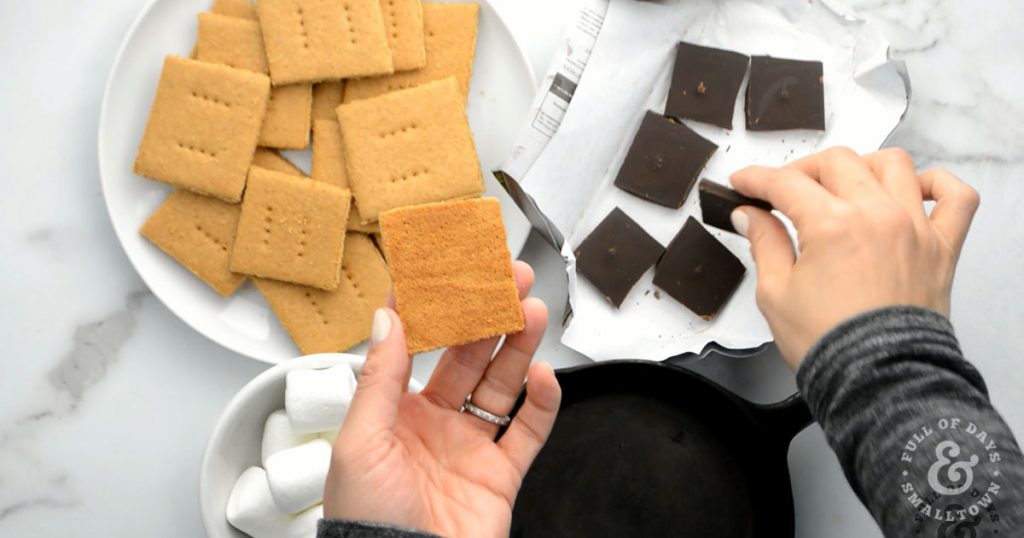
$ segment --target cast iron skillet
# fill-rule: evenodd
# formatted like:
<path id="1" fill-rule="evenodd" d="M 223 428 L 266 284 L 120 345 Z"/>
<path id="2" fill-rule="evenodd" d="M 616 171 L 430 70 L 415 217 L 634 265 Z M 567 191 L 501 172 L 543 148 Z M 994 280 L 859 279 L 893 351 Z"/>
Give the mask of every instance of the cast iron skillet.
<path id="1" fill-rule="evenodd" d="M 611 361 L 557 371 L 563 393 L 562 406 L 550 438 L 527 475 L 513 510 L 511 537 L 582 536 L 694 536 L 720 538 L 745 537 L 784 537 L 794 535 L 793 505 L 786 454 L 791 439 L 813 420 L 798 394 L 774 405 L 757 405 L 688 370 L 665 363 L 641 361 Z"/>

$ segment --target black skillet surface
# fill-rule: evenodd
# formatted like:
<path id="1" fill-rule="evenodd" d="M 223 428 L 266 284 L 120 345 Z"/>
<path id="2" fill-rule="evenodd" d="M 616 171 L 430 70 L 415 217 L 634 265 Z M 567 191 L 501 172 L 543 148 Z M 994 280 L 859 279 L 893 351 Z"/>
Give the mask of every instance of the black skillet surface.
<path id="1" fill-rule="evenodd" d="M 750 403 L 703 377 L 671 364 L 641 361 L 609 361 L 556 372 L 563 391 L 562 407 L 550 438 L 527 475 L 513 510 L 512 537 L 583 536 L 608 536 L 781 537 L 794 535 L 793 505 L 787 462 L 787 448 L 792 437 L 812 421 L 808 410 L 798 395 L 768 407 Z"/>

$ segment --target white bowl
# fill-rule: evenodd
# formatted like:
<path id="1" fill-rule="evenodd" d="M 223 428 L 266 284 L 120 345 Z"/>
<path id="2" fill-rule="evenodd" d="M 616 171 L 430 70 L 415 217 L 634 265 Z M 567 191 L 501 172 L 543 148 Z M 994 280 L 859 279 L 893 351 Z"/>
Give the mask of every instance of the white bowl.
<path id="1" fill-rule="evenodd" d="M 266 370 L 246 384 L 232 399 L 220 415 L 206 448 L 201 466 L 199 485 L 202 519 L 207 535 L 212 538 L 246 538 L 245 534 L 232 527 L 225 518 L 225 510 L 230 492 L 236 480 L 247 467 L 261 465 L 261 443 L 265 421 L 272 412 L 284 408 L 286 374 L 293 369 L 320 369 L 343 363 L 349 364 L 358 375 L 365 359 L 361 356 L 336 353 L 324 353 L 305 356 L 283 362 Z M 410 390 L 419 391 L 423 386 L 414 379 L 410 381 Z"/>

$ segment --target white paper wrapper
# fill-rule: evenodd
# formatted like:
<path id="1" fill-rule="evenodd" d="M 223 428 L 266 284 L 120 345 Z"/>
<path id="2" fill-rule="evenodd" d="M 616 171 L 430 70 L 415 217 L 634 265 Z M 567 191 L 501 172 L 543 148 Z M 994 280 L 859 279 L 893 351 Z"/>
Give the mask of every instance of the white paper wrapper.
<path id="1" fill-rule="evenodd" d="M 779 0 L 771 3 L 740 0 L 685 0 L 656 3 L 631 0 L 611 0 L 592 51 L 560 125 L 531 163 L 514 163 L 515 170 L 527 170 L 511 191 L 520 189 L 531 198 L 527 214 L 537 209 L 564 238 L 562 253 L 566 260 L 572 316 L 562 342 L 596 360 L 631 358 L 658 360 L 688 352 L 699 352 L 712 342 L 731 349 L 753 348 L 771 340 L 770 332 L 754 301 L 756 281 L 748 244 L 744 238 L 709 228 L 748 268 L 747 275 L 731 300 L 712 322 L 701 319 L 663 292 L 655 299 L 652 267 L 616 310 L 585 279 L 577 278 L 572 251 L 614 207 L 618 206 L 666 246 L 690 215 L 701 220 L 696 187 L 682 208 L 675 211 L 641 200 L 611 185 L 645 111 L 663 112 L 677 43 L 683 41 L 756 55 L 823 61 L 827 131 L 745 132 L 743 86 L 736 105 L 732 131 L 687 120 L 687 125 L 720 146 L 701 176 L 727 184 L 730 173 L 749 164 L 777 165 L 829 146 L 846 145 L 861 153 L 877 149 L 900 121 L 906 109 L 910 90 L 903 65 L 888 58 L 888 41 L 864 23 L 842 15 L 819 0 Z"/>

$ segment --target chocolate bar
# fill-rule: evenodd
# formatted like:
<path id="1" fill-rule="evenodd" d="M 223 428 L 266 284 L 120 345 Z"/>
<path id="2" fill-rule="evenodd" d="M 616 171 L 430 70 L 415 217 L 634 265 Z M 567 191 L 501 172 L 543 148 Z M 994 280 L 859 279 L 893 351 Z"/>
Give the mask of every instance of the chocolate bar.
<path id="1" fill-rule="evenodd" d="M 653 238 L 619 208 L 615 208 L 605 218 L 582 242 L 575 251 L 577 262 L 576 269 L 599 290 L 613 306 L 619 307 L 631 289 L 646 271 L 657 261 L 664 251 L 664 247 Z"/>
<path id="2" fill-rule="evenodd" d="M 707 320 L 713 319 L 734 292 L 742 280 L 746 270 L 742 262 L 727 248 L 706 230 L 702 224 L 689 216 L 684 226 L 669 244 L 657 265 L 653 283 L 699 316 Z"/>
<path id="3" fill-rule="evenodd" d="M 703 178 L 699 184 L 698 190 L 703 222 L 707 224 L 732 233 L 737 233 L 731 221 L 731 214 L 737 207 L 747 205 L 756 207 L 772 212 L 772 205 L 765 201 L 747 197 L 723 185 Z"/>
<path id="4" fill-rule="evenodd" d="M 615 186 L 638 197 L 669 208 L 680 208 L 705 165 L 717 148 L 716 144 L 702 137 L 683 124 L 675 122 L 658 114 L 648 111 L 645 116 L 614 182 Z"/>
<path id="5" fill-rule="evenodd" d="M 747 129 L 753 131 L 768 131 L 794 129 L 825 130 L 825 123 L 822 63 L 817 61 L 802 61 L 761 56 L 753 56 L 751 60 L 750 78 L 747 89 L 746 102 Z"/>
<path id="6" fill-rule="evenodd" d="M 678 46 L 665 112 L 666 116 L 689 119 L 718 126 L 727 129 L 731 129 L 737 95 L 749 64 L 749 57 L 739 53 L 681 42 Z"/>

